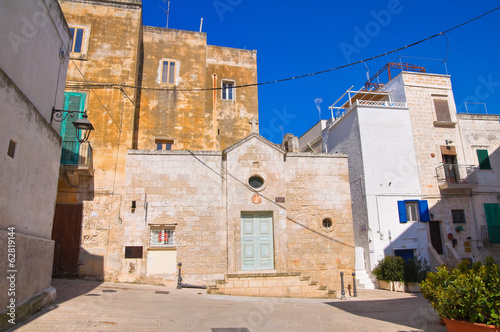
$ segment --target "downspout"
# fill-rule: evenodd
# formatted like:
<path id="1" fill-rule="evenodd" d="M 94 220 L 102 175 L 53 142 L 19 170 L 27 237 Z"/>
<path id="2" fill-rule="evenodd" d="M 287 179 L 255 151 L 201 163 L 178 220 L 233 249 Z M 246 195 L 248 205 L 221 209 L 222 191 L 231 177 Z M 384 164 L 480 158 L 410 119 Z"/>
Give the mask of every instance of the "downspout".
<path id="1" fill-rule="evenodd" d="M 216 109 L 217 87 L 217 75 L 215 72 L 212 77 L 213 81 L 213 148 L 214 152 L 216 150 L 217 142 L 217 115 Z"/>

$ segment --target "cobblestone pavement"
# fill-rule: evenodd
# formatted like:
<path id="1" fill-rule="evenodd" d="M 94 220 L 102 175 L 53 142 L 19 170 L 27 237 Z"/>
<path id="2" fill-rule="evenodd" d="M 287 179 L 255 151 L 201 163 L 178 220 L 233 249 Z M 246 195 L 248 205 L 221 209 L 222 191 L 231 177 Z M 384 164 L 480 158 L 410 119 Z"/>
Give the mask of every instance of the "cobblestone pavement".
<path id="1" fill-rule="evenodd" d="M 445 332 L 446 328 L 438 323 L 438 318 L 426 300 L 419 294 L 398 293 L 380 290 L 359 290 L 357 298 L 347 296 L 347 300 L 325 299 L 266 298 L 212 295 L 207 295 L 205 290 L 193 289 L 178 290 L 172 287 L 62 279 L 53 279 L 53 285 L 57 291 L 57 302 L 9 331 L 205 331 L 209 332 L 308 331 L 428 331 Z"/>

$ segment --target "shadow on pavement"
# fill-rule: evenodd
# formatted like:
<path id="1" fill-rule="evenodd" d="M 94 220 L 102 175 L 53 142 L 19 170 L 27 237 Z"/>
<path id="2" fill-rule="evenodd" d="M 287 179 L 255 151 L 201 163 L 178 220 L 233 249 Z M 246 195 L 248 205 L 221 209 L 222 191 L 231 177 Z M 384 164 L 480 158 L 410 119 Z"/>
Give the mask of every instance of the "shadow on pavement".
<path id="1" fill-rule="evenodd" d="M 398 332 L 422 331 L 445 332 L 447 328 L 439 324 L 439 318 L 425 299 L 420 294 L 402 298 L 374 300 L 353 300 L 330 302 L 324 302 L 329 305 L 351 314 L 363 317 L 410 327 L 410 330 L 401 330 Z"/>

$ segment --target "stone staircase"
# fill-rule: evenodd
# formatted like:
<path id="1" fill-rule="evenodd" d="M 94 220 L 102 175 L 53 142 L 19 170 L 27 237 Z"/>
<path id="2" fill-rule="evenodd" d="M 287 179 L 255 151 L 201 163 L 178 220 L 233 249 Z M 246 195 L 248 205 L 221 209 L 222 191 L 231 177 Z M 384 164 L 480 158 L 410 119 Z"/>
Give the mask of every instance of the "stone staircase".
<path id="1" fill-rule="evenodd" d="M 251 273 L 249 274 L 226 274 L 224 280 L 217 280 L 215 286 L 209 286 L 207 293 L 210 294 L 248 296 L 277 297 L 312 298 L 337 298 L 336 290 L 330 290 L 325 286 L 321 286 L 318 282 L 312 281 L 310 277 L 304 277 L 299 273 Z"/>
<path id="2" fill-rule="evenodd" d="M 375 289 L 375 285 L 365 270 L 356 270 L 356 284 L 359 289 Z"/>

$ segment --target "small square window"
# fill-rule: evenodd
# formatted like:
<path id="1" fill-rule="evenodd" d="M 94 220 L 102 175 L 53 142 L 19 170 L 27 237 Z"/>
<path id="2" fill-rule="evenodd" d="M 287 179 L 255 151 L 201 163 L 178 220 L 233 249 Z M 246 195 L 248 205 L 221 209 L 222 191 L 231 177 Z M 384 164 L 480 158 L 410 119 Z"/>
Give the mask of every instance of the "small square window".
<path id="1" fill-rule="evenodd" d="M 72 37 L 72 43 L 71 47 L 70 52 L 76 54 L 82 54 L 83 52 L 83 45 L 85 33 L 85 28 L 69 27 L 70 32 Z"/>
<path id="2" fill-rule="evenodd" d="M 225 100 L 234 100 L 234 88 L 235 84 L 234 81 L 229 81 L 225 80 L 223 81 L 222 82 L 222 99 Z"/>
<path id="3" fill-rule="evenodd" d="M 405 204 L 406 208 L 406 212 L 407 220 L 410 221 L 419 221 L 420 219 L 419 214 L 418 201 L 406 201 Z"/>
<path id="4" fill-rule="evenodd" d="M 162 65 L 162 70 L 161 83 L 174 84 L 175 84 L 176 80 L 176 61 L 170 60 L 162 60 L 161 67 Z"/>
<path id="5" fill-rule="evenodd" d="M 150 246 L 154 247 L 157 246 L 168 246 L 175 245 L 175 231 L 174 227 L 168 226 L 164 227 L 152 227 L 150 231 Z"/>
<path id="6" fill-rule="evenodd" d="M 464 223 L 466 222 L 465 217 L 465 211 L 463 210 L 451 210 L 452 213 L 452 217 L 453 223 Z"/>
<path id="7" fill-rule="evenodd" d="M 17 143 L 15 141 L 11 140 L 10 139 L 7 153 L 9 157 L 14 158 L 16 147 Z"/>
<path id="8" fill-rule="evenodd" d="M 155 143 L 155 149 L 158 150 L 172 150 L 173 145 L 173 141 L 169 140 L 156 140 Z"/>
<path id="9" fill-rule="evenodd" d="M 436 98 L 434 100 L 434 104 L 436 115 L 436 117 L 437 121 L 442 122 L 451 122 L 450 112 L 449 108 L 448 101 L 447 99 L 439 98 L 440 99 Z"/>

